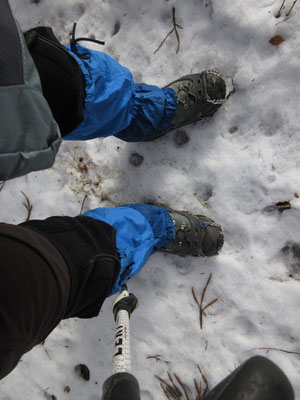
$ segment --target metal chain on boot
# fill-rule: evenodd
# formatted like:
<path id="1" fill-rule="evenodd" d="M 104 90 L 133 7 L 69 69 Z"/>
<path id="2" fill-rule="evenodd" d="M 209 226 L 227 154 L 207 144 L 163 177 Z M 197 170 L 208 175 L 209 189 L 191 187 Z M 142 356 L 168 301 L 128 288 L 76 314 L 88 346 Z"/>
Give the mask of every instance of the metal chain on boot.
<path id="1" fill-rule="evenodd" d="M 216 71 L 209 69 L 207 69 L 203 71 L 202 70 L 201 75 L 204 75 L 208 73 L 212 75 L 216 76 L 223 79 L 223 78 L 222 74 L 221 74 Z M 221 105 L 225 103 L 227 99 L 226 97 L 223 99 L 216 100 L 206 99 L 207 104 L 208 103 L 209 103 L 217 105 Z"/>

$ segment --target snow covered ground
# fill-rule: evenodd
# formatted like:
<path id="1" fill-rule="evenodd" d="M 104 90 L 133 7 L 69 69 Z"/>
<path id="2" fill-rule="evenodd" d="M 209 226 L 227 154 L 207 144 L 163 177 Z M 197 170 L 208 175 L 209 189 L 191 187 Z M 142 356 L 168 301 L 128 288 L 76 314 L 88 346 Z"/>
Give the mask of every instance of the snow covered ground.
<path id="1" fill-rule="evenodd" d="M 23 30 L 43 24 L 52 26 L 61 41 L 67 44 L 73 21 L 78 23 L 77 36 L 93 36 L 107 42 L 104 48 L 91 44 L 92 48 L 106 52 L 131 70 L 136 81 L 162 86 L 182 75 L 197 72 L 205 68 L 214 68 L 235 81 L 236 91 L 210 122 L 185 128 L 189 141 L 179 148 L 175 142 L 175 132 L 150 143 L 127 144 L 114 138 L 98 139 L 84 143 L 63 143 L 53 168 L 7 182 L 0 193 L 1 221 L 20 224 L 27 217 L 22 190 L 33 205 L 31 217 L 36 219 L 56 215 L 78 215 L 85 196 L 83 211 L 99 206 L 113 207 L 129 202 L 159 201 L 175 209 L 187 210 L 208 215 L 225 227 L 225 245 L 219 256 L 211 259 L 185 259 L 163 254 L 154 255 L 143 270 L 129 282 L 129 288 L 140 299 L 140 306 L 131 319 L 133 372 L 139 380 L 143 400 L 160 400 L 165 398 L 155 374 L 166 380 L 168 371 L 177 373 L 193 392 L 193 378 L 199 379 L 198 363 L 212 387 L 243 361 L 255 354 L 265 355 L 279 365 L 289 377 L 295 389 L 296 397 L 300 400 L 300 330 L 299 321 L 300 293 L 300 186 L 299 169 L 300 139 L 299 132 L 300 62 L 299 3 L 295 4 L 289 19 L 285 20 L 293 1 L 287 0 L 281 17 L 275 18 L 283 0 L 185 0 L 84 0 L 11 0 L 12 6 Z M 46 341 L 24 356 L 16 369 L 0 383 L 0 400 L 33 400 L 48 399 L 96 400 L 101 392 L 101 384 L 111 373 L 114 326 L 111 310 L 112 298 L 107 300 L 99 317 L 91 320 L 66 320 L 59 325 Z M 192 294 L 192 287 L 199 298 L 210 274 L 212 278 L 206 292 L 204 305 L 217 298 L 216 302 L 207 309 L 200 329 L 198 308 Z M 172 8 L 175 6 L 181 45 L 176 55 L 176 34 L 171 34 L 158 52 L 154 53 L 162 40 L 172 28 Z M 87 383 L 75 374 L 74 367 L 80 363 L 87 364 L 92 378 Z M 129 155 L 136 152 L 144 157 L 143 165 L 136 167 L 129 163 Z M 275 204 L 288 200 L 292 208 L 279 213 Z M 274 47 L 268 40 L 279 34 L 285 41 Z M 70 389 L 69 394 L 63 390 L 67 385 Z M 278 349 L 268 351 L 261 347 Z"/>

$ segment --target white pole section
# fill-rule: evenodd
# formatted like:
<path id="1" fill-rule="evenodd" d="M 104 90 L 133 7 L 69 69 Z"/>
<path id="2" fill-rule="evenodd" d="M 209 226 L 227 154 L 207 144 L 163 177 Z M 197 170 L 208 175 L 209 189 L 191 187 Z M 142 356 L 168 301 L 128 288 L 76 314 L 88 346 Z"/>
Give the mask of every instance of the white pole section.
<path id="1" fill-rule="evenodd" d="M 124 285 L 121 292 L 116 299 L 113 305 L 113 312 L 115 316 L 116 326 L 115 342 L 113 362 L 113 374 L 123 372 L 131 372 L 130 342 L 130 332 L 129 323 L 130 315 L 138 305 L 138 300 L 133 294 L 128 292 L 127 287 Z"/>
<path id="2" fill-rule="evenodd" d="M 121 372 L 126 372 L 130 373 L 131 371 L 130 343 L 129 313 L 125 310 L 121 310 L 117 312 L 116 322 L 116 326 L 115 343 L 113 363 L 113 374 Z"/>

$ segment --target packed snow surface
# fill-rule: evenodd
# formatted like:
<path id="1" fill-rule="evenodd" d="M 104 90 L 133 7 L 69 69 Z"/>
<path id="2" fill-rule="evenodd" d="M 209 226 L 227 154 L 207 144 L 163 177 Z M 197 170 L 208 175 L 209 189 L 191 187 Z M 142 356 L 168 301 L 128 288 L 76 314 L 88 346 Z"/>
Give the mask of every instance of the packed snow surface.
<path id="1" fill-rule="evenodd" d="M 6 182 L 0 193 L 1 221 L 18 224 L 27 218 L 23 190 L 33 207 L 30 218 L 41 219 L 55 215 L 75 215 L 99 206 L 112 207 L 128 203 L 154 201 L 176 209 L 207 215 L 224 226 L 225 244 L 219 256 L 211 258 L 182 258 L 160 253 L 155 254 L 140 273 L 129 282 L 129 289 L 139 298 L 140 306 L 131 317 L 132 371 L 139 380 L 143 400 L 162 400 L 165 396 L 155 375 L 167 380 L 167 372 L 176 373 L 194 394 L 194 378 L 199 379 L 198 363 L 212 387 L 245 360 L 256 354 L 266 356 L 280 366 L 292 382 L 296 395 L 300 399 L 300 340 L 299 321 L 300 293 L 300 185 L 299 170 L 300 138 L 299 131 L 300 63 L 299 2 L 286 17 L 293 1 L 287 0 L 279 18 L 275 18 L 283 0 L 185 0 L 84 0 L 11 0 L 12 6 L 23 31 L 39 24 L 52 26 L 59 39 L 67 45 L 73 22 L 77 22 L 77 35 L 105 40 L 105 47 L 87 43 L 91 48 L 106 52 L 131 70 L 135 81 L 163 86 L 182 75 L 198 72 L 206 68 L 218 69 L 228 80 L 234 80 L 235 92 L 209 122 L 183 128 L 189 140 L 180 147 L 175 131 L 153 142 L 128 144 L 113 137 L 85 142 L 63 143 L 53 168 Z M 48 399 L 97 400 L 101 392 L 102 383 L 111 374 L 114 334 L 114 322 L 111 310 L 113 298 L 108 298 L 97 318 L 86 320 L 75 319 L 62 321 L 46 340 L 24 356 L 16 369 L 0 383 L 0 400 Z M 203 306 L 218 298 L 205 312 L 200 330 L 199 310 L 192 293 L 199 298 L 211 273 L 211 279 L 204 298 Z M 172 12 L 174 6 L 176 22 L 184 29 L 178 28 L 180 47 L 176 54 L 177 42 L 175 32 L 170 35 L 158 51 L 153 54 L 173 26 Z M 91 381 L 84 381 L 73 370 L 78 363 L 86 364 L 90 370 Z M 144 157 L 141 165 L 135 166 L 128 161 L 134 152 Z M 292 207 L 280 212 L 275 204 L 287 201 Z M 285 40 L 277 46 L 268 41 L 278 34 Z M 63 391 L 68 386 L 71 392 Z"/>

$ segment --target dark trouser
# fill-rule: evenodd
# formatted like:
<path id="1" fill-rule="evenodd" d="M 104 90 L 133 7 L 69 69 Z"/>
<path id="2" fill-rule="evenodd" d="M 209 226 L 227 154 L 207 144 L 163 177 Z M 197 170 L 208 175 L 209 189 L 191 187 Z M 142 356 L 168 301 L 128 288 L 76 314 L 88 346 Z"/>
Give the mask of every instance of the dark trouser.
<path id="1" fill-rule="evenodd" d="M 103 302 L 112 289 L 119 273 L 120 266 L 115 241 L 115 230 L 109 224 L 86 217 L 52 217 L 42 221 L 29 221 L 18 226 L 6 224 L 0 224 L 0 251 L 1 255 L 0 278 L 0 379 L 7 375 L 17 364 L 23 354 L 29 351 L 34 346 L 44 340 L 62 319 L 73 317 L 88 318 L 98 315 Z"/>

